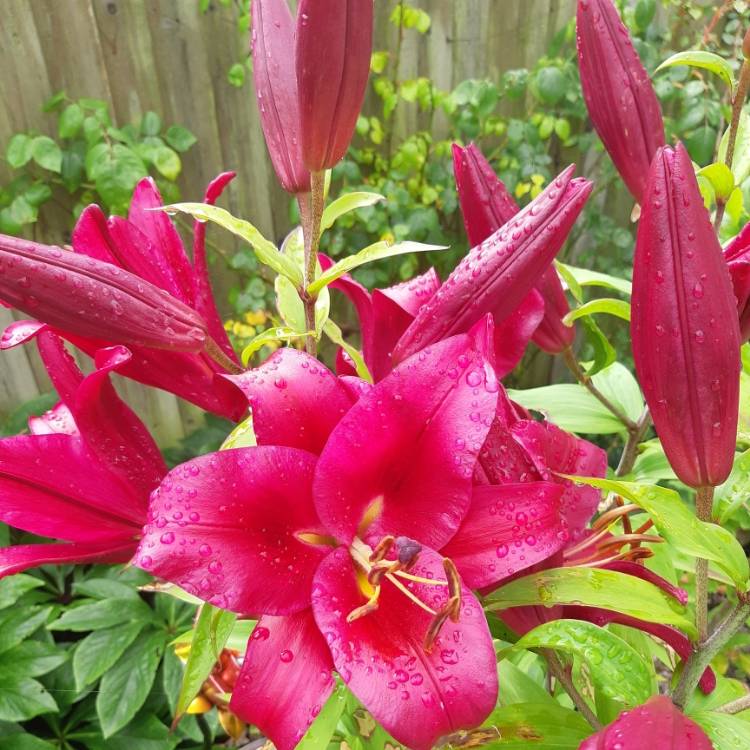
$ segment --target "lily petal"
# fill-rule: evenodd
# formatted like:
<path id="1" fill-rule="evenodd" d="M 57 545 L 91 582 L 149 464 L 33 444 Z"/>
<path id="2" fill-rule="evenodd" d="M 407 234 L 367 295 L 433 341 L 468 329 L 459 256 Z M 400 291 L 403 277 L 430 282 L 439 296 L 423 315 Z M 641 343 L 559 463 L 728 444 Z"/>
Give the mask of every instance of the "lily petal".
<path id="1" fill-rule="evenodd" d="M 80 435 L 72 414 L 70 410 L 64 403 L 60 402 L 50 410 L 39 416 L 33 416 L 28 419 L 28 425 L 30 433 L 35 435 L 52 434 L 64 434 L 74 436 Z"/>
<path id="2" fill-rule="evenodd" d="M 256 726 L 271 739 L 278 750 L 292 750 L 320 711 L 333 690 L 332 663 L 330 652 L 308 608 L 296 614 L 280 617 L 262 616 L 251 636 L 239 677 L 232 694 L 230 710 L 244 720 Z"/>
<path id="3" fill-rule="evenodd" d="M 134 562 L 138 566 L 180 586 L 219 607 L 240 613 L 287 614 L 300 611 L 309 606 L 313 571 L 326 549 L 302 541 L 296 535 L 302 532 L 324 534 L 314 510 L 310 492 L 316 456 L 304 451 L 290 448 L 265 446 L 222 451 L 200 457 L 173 469 L 151 496 L 150 519 Z"/>
<path id="4" fill-rule="evenodd" d="M 495 369 L 498 378 L 502 378 L 513 370 L 522 358 L 528 345 L 545 316 L 545 302 L 540 293 L 533 289 L 524 299 L 516 309 L 508 316 L 501 320 L 496 320 L 494 337 L 495 345 Z"/>

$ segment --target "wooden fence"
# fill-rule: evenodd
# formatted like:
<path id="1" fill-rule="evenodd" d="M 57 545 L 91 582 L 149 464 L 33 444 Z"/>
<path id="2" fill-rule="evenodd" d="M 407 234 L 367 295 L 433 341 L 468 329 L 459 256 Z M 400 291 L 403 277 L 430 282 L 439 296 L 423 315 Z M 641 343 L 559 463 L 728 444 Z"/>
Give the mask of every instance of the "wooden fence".
<path id="1" fill-rule="evenodd" d="M 247 52 L 247 41 L 238 37 L 231 12 L 214 0 L 202 15 L 198 0 L 0 0 L 3 16 L 0 31 L 0 150 L 14 132 L 35 128 L 44 132 L 52 119 L 41 113 L 42 102 L 61 89 L 73 97 L 92 97 L 109 101 L 118 123 L 134 120 L 149 109 L 161 114 L 165 122 L 187 125 L 199 140 L 183 157 L 182 192 L 187 199 L 199 199 L 208 180 L 223 169 L 236 169 L 240 175 L 228 191 L 226 206 L 234 213 L 250 218 L 267 236 L 279 237 L 288 226 L 288 200 L 277 186 L 264 146 L 251 81 L 239 89 L 227 83 L 227 69 Z M 410 0 L 430 14 L 433 23 L 427 35 L 407 34 L 400 58 L 400 78 L 407 79 L 424 74 L 446 89 L 467 78 L 488 76 L 496 80 L 504 70 L 531 65 L 544 52 L 552 36 L 573 14 L 576 0 Z M 125 396 L 151 427 L 162 444 L 170 445 L 199 423 L 199 414 L 170 395 L 126 384 Z M 0 415 L 51 387 L 31 346 L 2 354 L 0 361 Z M 396 0 L 376 0 L 376 49 L 394 49 L 397 30 L 387 21 Z M 69 240 L 69 214 L 51 215 L 34 228 L 36 239 L 57 243 Z M 231 280 L 226 270 L 216 267 L 217 298 L 224 299 Z M 398 127 L 405 133 L 416 127 L 415 115 L 405 111 L 398 113 Z M 0 325 L 11 320 L 9 312 L 0 308 Z M 8 176 L 7 166 L 0 162 L 0 180 Z"/>

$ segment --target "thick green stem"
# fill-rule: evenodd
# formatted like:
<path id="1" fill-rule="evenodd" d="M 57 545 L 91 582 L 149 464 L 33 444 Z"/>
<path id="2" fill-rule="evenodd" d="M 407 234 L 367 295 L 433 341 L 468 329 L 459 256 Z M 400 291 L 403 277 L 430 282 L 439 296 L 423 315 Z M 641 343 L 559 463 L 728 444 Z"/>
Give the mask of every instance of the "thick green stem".
<path id="1" fill-rule="evenodd" d="M 315 314 L 315 307 L 317 295 L 308 294 L 307 287 L 314 281 L 319 245 L 321 220 L 325 204 L 325 172 L 311 172 L 311 193 L 299 196 L 299 202 L 304 241 L 304 255 L 303 286 L 299 293 L 304 306 L 306 330 L 314 332 L 316 327 Z M 309 334 L 305 340 L 305 350 L 313 356 L 317 356 L 317 343 L 314 334 Z"/>
<path id="2" fill-rule="evenodd" d="M 695 572 L 696 578 L 696 621 L 699 643 L 703 643 L 706 639 L 708 634 L 708 561 L 704 559 L 697 559 Z M 712 516 L 713 496 L 714 491 L 713 487 L 705 487 L 696 489 L 696 514 L 699 520 L 706 522 L 711 521 Z"/>

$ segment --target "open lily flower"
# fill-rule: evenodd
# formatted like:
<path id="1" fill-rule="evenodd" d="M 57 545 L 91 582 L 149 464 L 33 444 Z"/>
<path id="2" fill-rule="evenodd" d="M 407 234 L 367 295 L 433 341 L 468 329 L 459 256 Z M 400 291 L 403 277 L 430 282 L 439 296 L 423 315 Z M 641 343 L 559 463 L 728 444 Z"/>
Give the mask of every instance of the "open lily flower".
<path id="1" fill-rule="evenodd" d="M 255 406 L 263 423 L 263 409 L 277 409 L 290 386 L 287 367 L 299 367 L 308 395 L 318 394 L 319 414 L 331 406 L 332 415 L 311 441 L 313 412 L 309 411 L 279 440 L 308 448 L 269 445 L 224 451 L 188 462 L 171 472 L 152 496 L 150 518 L 135 563 L 225 609 L 262 616 L 252 637 L 231 709 L 266 732 L 281 750 L 295 746 L 332 690 L 332 668 L 392 735 L 412 748 L 429 748 L 442 735 L 479 724 L 494 707 L 497 689 L 492 643 L 481 607 L 470 590 L 496 580 L 499 543 L 514 544 L 512 530 L 503 542 L 498 513 L 516 504 L 539 507 L 532 531 L 540 541 L 528 547 L 529 566 L 549 555 L 548 541 L 558 538 L 562 485 L 545 482 L 474 488 L 473 477 L 477 457 L 494 417 L 500 387 L 488 359 L 483 337 L 472 332 L 438 343 L 405 362 L 348 408 L 346 394 L 328 371 L 311 373 L 311 360 L 296 352 L 256 383 Z M 330 429 L 318 458 L 315 451 Z M 290 393 L 289 410 L 297 398 Z"/>
<path id="2" fill-rule="evenodd" d="M 31 422 L 34 434 L 0 439 L 0 520 L 31 533 L 64 541 L 60 543 L 21 545 L 0 549 L 0 577 L 48 563 L 127 562 L 134 553 L 147 510 L 148 494 L 157 486 L 167 470 L 159 451 L 143 424 L 116 394 L 109 380 L 109 374 L 127 364 L 131 354 L 123 347 L 113 347 L 96 352 L 96 370 L 84 378 L 57 336 L 48 331 L 39 335 L 40 352 L 63 402 L 50 413 Z"/>
<path id="3" fill-rule="evenodd" d="M 161 294 L 160 299 L 170 301 L 195 317 L 215 344 L 221 365 L 200 346 L 194 351 L 180 351 L 130 343 L 131 358 L 122 364 L 120 374 L 173 393 L 207 410 L 235 421 L 239 420 L 246 411 L 247 405 L 242 395 L 232 384 L 217 376 L 240 367 L 225 332 L 211 294 L 205 256 L 205 226 L 196 221 L 193 264 L 189 261 L 180 237 L 166 213 L 157 209 L 164 204 L 153 180 L 146 178 L 137 185 L 127 220 L 116 215 L 107 219 L 97 205 L 91 205 L 84 210 L 73 232 L 72 243 L 77 257 L 82 255 L 104 264 L 114 279 L 122 268 L 137 281 L 141 279 Z M 117 343 L 117 339 L 106 340 L 107 326 L 93 320 L 92 327 L 101 338 L 89 336 L 85 331 L 66 327 L 65 321 L 38 316 L 50 323 L 57 333 L 91 356 L 99 349 Z M 36 332 L 27 320 L 10 326 L 0 342 L 0 348 L 7 348 L 25 341 Z M 234 173 L 223 173 L 208 186 L 205 198 L 206 203 L 214 203 Z M 165 323 L 158 331 L 168 341 L 172 335 Z M 69 255 L 58 249 L 60 257 Z"/>

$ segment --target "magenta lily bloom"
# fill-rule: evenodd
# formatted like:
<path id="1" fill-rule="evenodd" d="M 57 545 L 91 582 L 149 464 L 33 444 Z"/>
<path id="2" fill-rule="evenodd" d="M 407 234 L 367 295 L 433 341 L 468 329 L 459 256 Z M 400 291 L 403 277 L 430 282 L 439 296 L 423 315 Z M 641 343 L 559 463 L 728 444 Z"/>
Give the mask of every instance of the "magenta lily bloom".
<path id="1" fill-rule="evenodd" d="M 701 197 L 690 158 L 682 143 L 675 148 L 662 148 L 654 159 L 649 176 L 648 191 L 638 229 L 634 262 L 631 329 L 635 367 L 657 431 L 674 473 L 687 485 L 696 488 L 719 485 L 728 478 L 734 458 L 738 415 L 740 356 L 740 331 L 731 280 L 722 252 Z"/>
<path id="2" fill-rule="evenodd" d="M 530 528 L 540 541 L 529 547 L 529 565 L 549 554 L 548 540 L 558 537 L 562 486 L 549 482 L 474 488 L 473 477 L 477 457 L 493 419 L 500 388 L 487 357 L 487 335 L 476 331 L 443 341 L 405 362 L 377 385 L 365 389 L 353 406 L 339 380 L 306 355 L 289 349 L 261 374 L 244 379 L 253 396 L 259 437 L 287 443 L 226 451 L 196 459 L 172 471 L 152 496 L 150 522 L 134 562 L 218 605 L 243 614 L 260 614 L 232 700 L 232 710 L 261 728 L 281 750 L 294 747 L 332 690 L 331 672 L 334 668 L 378 721 L 399 741 L 419 750 L 459 728 L 479 725 L 494 707 L 497 689 L 494 650 L 481 607 L 470 590 L 492 583 L 500 576 L 497 534 L 506 532 L 509 545 L 520 535 L 498 523 L 499 514 L 515 503 L 540 509 Z M 302 392 L 331 408 L 323 423 L 312 425 L 325 410 L 296 410 Z M 272 432 L 281 412 L 297 423 Z"/>
<path id="3" fill-rule="evenodd" d="M 750 338 L 750 224 L 747 224 L 743 229 L 726 247 L 723 254 L 729 270 L 736 299 L 740 326 L 741 339 L 743 343 Z"/>
<path id="4" fill-rule="evenodd" d="M 471 142 L 466 148 L 453 144 L 453 160 L 455 180 L 467 235 L 472 246 L 477 246 L 486 240 L 518 213 L 520 209 L 477 146 Z M 570 310 L 558 273 L 551 265 L 541 276 L 534 288 L 540 294 L 544 305 L 544 315 L 533 333 L 533 341 L 543 350 L 553 354 L 558 354 L 571 346 L 575 338 L 575 328 L 562 324 L 562 319 Z M 535 294 L 533 290 L 522 304 L 531 305 Z"/>
<path id="5" fill-rule="evenodd" d="M 63 312 L 62 316 L 52 316 L 34 306 L 21 308 L 50 324 L 57 333 L 91 356 L 99 349 L 127 340 L 132 356 L 121 366 L 120 373 L 137 381 L 169 391 L 207 410 L 234 421 L 241 419 L 247 409 L 246 400 L 233 385 L 219 376 L 239 367 L 212 297 L 205 256 L 205 225 L 195 222 L 194 262 L 190 263 L 178 233 L 166 213 L 157 209 L 164 205 L 155 183 L 147 177 L 136 188 L 127 220 L 117 216 L 107 219 L 97 205 L 91 205 L 84 210 L 73 232 L 74 254 L 53 248 L 44 249 L 47 255 L 57 252 L 68 263 L 75 263 L 85 270 L 95 268 L 109 280 L 127 279 L 135 289 L 147 289 L 166 305 L 178 307 L 203 331 L 201 342 L 211 339 L 223 364 L 216 363 L 217 353 L 209 357 L 203 344 L 180 351 L 153 348 L 163 339 L 166 345 L 178 339 L 176 329 L 155 314 L 138 311 L 138 320 L 153 326 L 155 334 L 149 338 L 135 336 L 129 327 L 125 334 L 100 316 L 93 318 L 82 326 L 71 318 L 73 308 L 56 283 L 54 294 Z M 5 348 L 22 343 L 34 332 L 31 324 L 27 321 L 10 325 L 0 346 Z M 213 204 L 235 173 L 223 173 L 208 186 L 204 201 Z M 117 302 L 108 296 L 119 292 L 104 288 L 99 292 L 104 303 L 110 306 L 111 318 L 118 319 Z M 57 279 L 63 271 L 53 270 L 53 278 Z M 78 277 L 71 277 L 74 288 Z"/>
<path id="6" fill-rule="evenodd" d="M 501 321 L 508 317 L 521 303 L 550 264 L 561 247 L 590 194 L 592 185 L 586 180 L 573 178 L 573 166 L 563 172 L 533 201 L 486 240 L 471 250 L 431 299 L 424 305 L 397 344 L 392 357 L 396 363 L 425 347 L 448 336 L 467 330 L 488 312 Z"/>
<path id="7" fill-rule="evenodd" d="M 664 145 L 664 127 L 659 103 L 649 77 L 634 47 L 627 29 L 620 19 L 612 0 L 578 0 L 577 19 L 577 41 L 579 68 L 583 94 L 591 120 L 605 147 L 628 189 L 639 204 L 643 204 L 650 164 L 658 149 Z"/>
<path id="8" fill-rule="evenodd" d="M 622 712 L 616 720 L 580 744 L 579 750 L 640 750 L 650 747 L 666 750 L 713 750 L 713 745 L 700 726 L 679 711 L 667 696 L 655 696 L 646 703 L 631 710 Z"/>
<path id="9" fill-rule="evenodd" d="M 60 543 L 19 545 L 0 549 L 0 577 L 43 564 L 109 562 L 126 562 L 132 557 L 146 516 L 149 493 L 158 485 L 167 470 L 158 448 L 143 424 L 117 395 L 109 380 L 109 374 L 125 365 L 130 357 L 128 350 L 120 346 L 99 351 L 95 358 L 96 370 L 84 378 L 57 336 L 47 331 L 39 334 L 40 353 L 63 403 L 31 424 L 33 435 L 0 439 L 0 518 L 3 522 L 37 535 L 64 540 Z"/>

